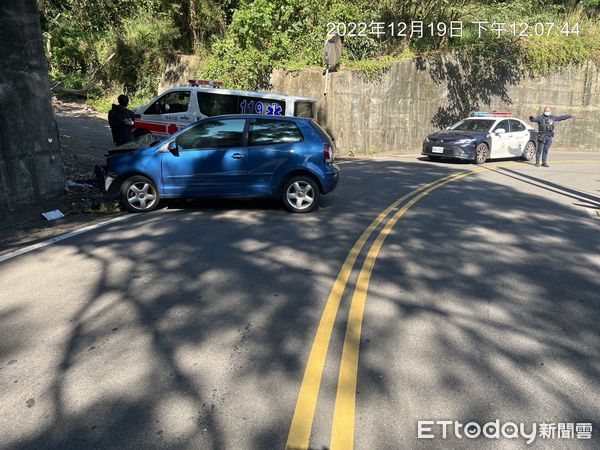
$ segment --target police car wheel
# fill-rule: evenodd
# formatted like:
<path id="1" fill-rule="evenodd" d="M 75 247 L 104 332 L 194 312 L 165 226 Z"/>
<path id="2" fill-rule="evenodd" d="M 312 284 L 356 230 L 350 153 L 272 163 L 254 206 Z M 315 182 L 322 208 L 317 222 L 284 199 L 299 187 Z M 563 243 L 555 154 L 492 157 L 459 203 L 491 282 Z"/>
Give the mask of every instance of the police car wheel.
<path id="1" fill-rule="evenodd" d="M 486 143 L 480 143 L 476 148 L 475 150 L 474 161 L 475 164 L 481 164 L 485 163 L 488 158 L 489 153 L 489 149 Z"/>
<path id="2" fill-rule="evenodd" d="M 120 193 L 121 202 L 124 207 L 131 212 L 148 212 L 154 210 L 159 205 L 160 198 L 154 183 L 149 179 L 143 176 L 139 176 L 135 175 L 127 179 L 121 184 Z"/>
<path id="3" fill-rule="evenodd" d="M 533 160 L 534 156 L 535 156 L 536 148 L 535 144 L 533 141 L 529 141 L 526 146 L 523 152 L 522 157 L 524 160 L 529 161 Z"/>

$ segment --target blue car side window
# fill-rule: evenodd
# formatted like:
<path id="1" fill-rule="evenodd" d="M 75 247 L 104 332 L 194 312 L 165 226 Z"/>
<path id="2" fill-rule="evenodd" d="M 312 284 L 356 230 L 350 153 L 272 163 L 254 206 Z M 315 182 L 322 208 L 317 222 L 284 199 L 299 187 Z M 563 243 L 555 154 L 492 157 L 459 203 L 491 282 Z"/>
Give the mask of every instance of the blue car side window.
<path id="1" fill-rule="evenodd" d="M 242 145 L 243 134 L 245 123 L 245 119 L 227 119 L 223 120 L 214 120 L 202 122 L 178 136 L 175 141 L 183 150 L 230 147 L 237 147 Z"/>
<path id="2" fill-rule="evenodd" d="M 284 143 L 296 143 L 303 141 L 303 136 L 297 125 L 291 121 L 286 121 L 262 119 L 255 119 L 251 125 L 249 136 L 249 145 L 266 145 Z"/>

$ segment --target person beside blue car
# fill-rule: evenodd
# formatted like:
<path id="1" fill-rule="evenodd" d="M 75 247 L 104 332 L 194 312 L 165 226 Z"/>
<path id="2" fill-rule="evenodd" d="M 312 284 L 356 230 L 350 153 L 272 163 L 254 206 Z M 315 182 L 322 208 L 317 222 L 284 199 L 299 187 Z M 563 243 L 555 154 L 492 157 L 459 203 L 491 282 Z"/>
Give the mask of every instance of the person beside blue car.
<path id="1" fill-rule="evenodd" d="M 123 94 L 118 96 L 118 104 L 113 104 L 111 109 L 108 114 L 108 119 L 112 134 L 114 145 L 119 146 L 131 142 L 134 138 L 133 134 L 134 122 L 134 114 L 131 110 L 127 109 L 129 98 Z"/>

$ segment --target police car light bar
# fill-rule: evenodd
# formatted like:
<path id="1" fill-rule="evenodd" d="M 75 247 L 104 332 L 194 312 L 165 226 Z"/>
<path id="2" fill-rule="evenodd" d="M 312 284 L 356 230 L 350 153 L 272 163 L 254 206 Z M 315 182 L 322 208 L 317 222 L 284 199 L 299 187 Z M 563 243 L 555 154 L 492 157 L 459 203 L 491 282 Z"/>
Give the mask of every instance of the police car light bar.
<path id="1" fill-rule="evenodd" d="M 189 85 L 193 87 L 204 86 L 218 87 L 223 85 L 223 81 L 213 80 L 188 80 Z"/>
<path id="2" fill-rule="evenodd" d="M 482 111 L 478 111 L 473 113 L 474 118 L 475 117 L 485 117 L 489 116 L 500 117 L 508 117 L 513 116 L 511 112 L 500 111 L 486 112 Z"/>

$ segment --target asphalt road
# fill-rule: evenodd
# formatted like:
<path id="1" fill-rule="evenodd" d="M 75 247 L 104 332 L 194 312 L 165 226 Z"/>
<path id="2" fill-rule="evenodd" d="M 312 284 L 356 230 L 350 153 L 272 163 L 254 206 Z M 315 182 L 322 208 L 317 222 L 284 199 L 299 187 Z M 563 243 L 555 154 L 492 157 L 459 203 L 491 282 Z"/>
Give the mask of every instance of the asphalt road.
<path id="1" fill-rule="evenodd" d="M 334 448 L 383 449 L 412 448 L 600 448 L 600 215 L 600 155 L 554 154 L 549 169 L 504 160 L 479 168 L 470 164 L 428 162 L 406 157 L 344 163 L 339 189 L 324 198 L 319 212 L 308 215 L 289 215 L 272 202 L 181 202 L 150 214 L 136 215 L 0 263 L 0 448 L 178 448 L 217 449 Z M 533 423 L 556 423 L 554 440 L 538 435 L 529 447 L 525 438 L 458 438 L 449 426 L 446 440 L 438 423 L 420 431 L 436 437 L 418 440 L 418 421 L 438 421 L 524 423 L 529 434 Z M 557 438 L 560 424 L 573 423 L 573 438 Z M 585 438 L 586 423 L 592 423 L 591 440 Z"/>

